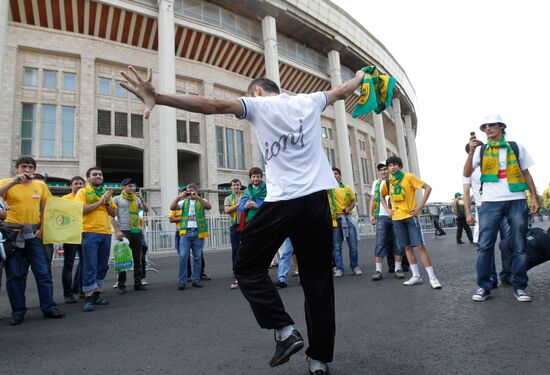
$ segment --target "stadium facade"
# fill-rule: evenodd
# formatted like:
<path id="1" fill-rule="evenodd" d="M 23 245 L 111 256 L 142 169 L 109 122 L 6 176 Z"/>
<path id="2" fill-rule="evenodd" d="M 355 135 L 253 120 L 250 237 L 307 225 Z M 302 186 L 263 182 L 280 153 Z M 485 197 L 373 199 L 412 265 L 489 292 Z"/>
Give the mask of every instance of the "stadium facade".
<path id="1" fill-rule="evenodd" d="M 46 175 L 54 191 L 64 191 L 68 178 L 83 174 L 91 166 L 97 165 L 104 170 L 106 182 L 116 184 L 126 177 L 134 177 L 143 188 L 153 206 L 164 214 L 179 185 L 196 181 L 217 210 L 232 178 L 248 181 L 247 171 L 254 166 L 263 166 L 263 158 L 253 130 L 248 123 L 227 115 L 205 116 L 162 107 L 156 108 L 149 120 L 144 120 L 140 101 L 121 88 L 119 71 L 131 64 L 143 72 L 151 66 L 154 81 L 162 91 L 200 95 L 213 98 L 237 98 L 243 95 L 251 79 L 264 75 L 278 82 L 284 92 L 295 93 L 327 90 L 354 75 L 354 71 L 366 65 L 375 65 L 384 73 L 394 76 L 398 83 L 391 108 L 380 115 L 372 114 L 354 120 L 351 116 L 357 96 L 336 103 L 325 110 L 322 119 L 323 147 L 331 164 L 340 168 L 345 182 L 353 186 L 358 196 L 359 214 L 366 214 L 371 182 L 376 176 L 375 164 L 389 155 L 401 155 L 407 169 L 419 174 L 415 142 L 417 124 L 415 92 L 404 70 L 386 48 L 351 16 L 328 0 L 11 0 L 2 2 L 0 26 L 2 74 L 1 78 L 0 147 L 4 156 L 0 159 L 0 177 L 12 176 L 14 162 L 20 155 L 32 155 L 38 161 L 38 172 Z"/>

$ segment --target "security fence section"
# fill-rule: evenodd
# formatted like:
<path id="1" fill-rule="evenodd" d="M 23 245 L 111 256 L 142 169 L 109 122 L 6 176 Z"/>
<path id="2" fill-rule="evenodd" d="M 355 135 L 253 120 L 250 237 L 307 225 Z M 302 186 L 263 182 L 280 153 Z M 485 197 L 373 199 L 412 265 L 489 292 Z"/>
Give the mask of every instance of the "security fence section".
<path id="1" fill-rule="evenodd" d="M 162 216 L 145 216 L 144 236 L 148 247 L 148 255 L 173 252 L 176 252 L 176 227 L 174 223 L 170 223 L 168 217 Z M 226 215 L 207 217 L 209 234 L 205 241 L 204 251 L 216 250 L 230 249 L 231 245 L 230 238 L 230 218 Z M 359 216 L 357 221 L 359 236 L 362 238 L 374 237 L 376 233 L 375 226 L 371 224 L 368 216 Z M 423 232 L 430 233 L 435 231 L 433 215 L 427 214 L 422 214 L 419 217 Z M 54 260 L 63 258 L 63 246 L 57 243 L 54 247 Z M 442 223 L 444 228 L 456 228 L 455 221 Z"/>

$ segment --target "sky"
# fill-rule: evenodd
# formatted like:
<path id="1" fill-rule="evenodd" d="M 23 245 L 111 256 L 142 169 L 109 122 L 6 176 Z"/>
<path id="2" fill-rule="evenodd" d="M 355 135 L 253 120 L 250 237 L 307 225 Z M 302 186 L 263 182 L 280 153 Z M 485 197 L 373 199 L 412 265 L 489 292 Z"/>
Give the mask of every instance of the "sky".
<path id="1" fill-rule="evenodd" d="M 471 131 L 475 131 L 478 139 L 486 142 L 486 137 L 479 129 L 481 119 L 488 114 L 500 114 L 507 125 L 507 139 L 516 141 L 526 147 L 535 164 L 530 170 L 539 194 L 548 187 L 550 180 L 550 152 L 550 113 L 545 112 L 550 106 L 550 23 L 547 18 L 550 10 L 550 3 L 542 0 L 511 1 L 507 0 L 463 0 L 459 1 L 415 0 L 385 0 L 381 2 L 369 0 L 332 0 L 338 5 L 352 15 L 386 47 L 404 69 L 416 92 L 418 125 L 416 142 L 419 158 L 421 178 L 433 188 L 429 201 L 450 201 L 456 192 L 462 191 L 462 168 L 467 155 L 464 150 Z"/>

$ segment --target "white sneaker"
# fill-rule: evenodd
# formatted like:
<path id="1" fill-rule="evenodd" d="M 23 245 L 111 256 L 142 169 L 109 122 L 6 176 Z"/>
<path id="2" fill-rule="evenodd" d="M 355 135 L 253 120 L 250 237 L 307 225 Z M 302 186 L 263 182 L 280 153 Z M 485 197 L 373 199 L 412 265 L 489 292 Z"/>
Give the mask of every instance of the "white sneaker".
<path id="1" fill-rule="evenodd" d="M 408 286 L 420 284 L 423 282 L 421 277 L 417 276 L 412 276 L 411 278 L 403 283 L 404 285 Z"/>
<path id="2" fill-rule="evenodd" d="M 519 302 L 531 302 L 531 297 L 527 294 L 525 290 L 521 289 L 517 289 L 516 291 L 515 289 L 514 295 Z"/>
<path id="3" fill-rule="evenodd" d="M 352 268 L 354 269 L 352 270 L 354 274 L 358 276 L 362 275 L 363 272 L 362 271 L 359 267 L 354 267 L 356 268 Z"/>
<path id="4" fill-rule="evenodd" d="M 117 289 L 118 287 L 118 282 L 117 282 L 113 285 L 113 289 Z"/>
<path id="5" fill-rule="evenodd" d="M 441 289 L 442 287 L 440 283 L 437 278 L 430 278 L 430 283 L 432 288 L 435 289 Z"/>
<path id="6" fill-rule="evenodd" d="M 339 278 L 343 276 L 343 271 L 339 269 L 336 269 L 334 272 L 334 276 L 335 278 Z"/>
<path id="7" fill-rule="evenodd" d="M 144 286 L 148 285 L 148 283 L 146 279 L 144 277 L 141 281 L 141 285 L 145 285 Z"/>

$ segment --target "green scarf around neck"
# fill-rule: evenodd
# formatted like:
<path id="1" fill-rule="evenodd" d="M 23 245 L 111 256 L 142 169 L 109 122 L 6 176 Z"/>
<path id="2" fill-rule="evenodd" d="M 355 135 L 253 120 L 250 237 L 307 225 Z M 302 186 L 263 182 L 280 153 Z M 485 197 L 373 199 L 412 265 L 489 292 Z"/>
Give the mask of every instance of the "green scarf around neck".
<path id="1" fill-rule="evenodd" d="M 197 222 L 198 238 L 202 239 L 208 237 L 208 224 L 205 215 L 204 207 L 197 198 L 194 201 L 195 221 Z M 191 200 L 190 198 L 186 198 L 183 202 L 182 209 L 182 213 L 180 221 L 180 235 L 183 235 L 187 233 L 187 227 L 189 219 L 190 204 Z"/>
<path id="2" fill-rule="evenodd" d="M 380 202 L 380 190 L 383 179 L 378 179 L 375 183 L 374 201 L 373 208 L 373 215 L 376 219 L 379 215 L 381 203 Z"/>
<path id="3" fill-rule="evenodd" d="M 87 184 L 84 189 L 85 189 L 86 195 L 86 204 L 92 204 L 98 202 L 105 193 L 105 189 L 102 185 L 98 188 L 96 188 L 89 184 Z"/>
<path id="4" fill-rule="evenodd" d="M 389 181 L 390 179 L 390 196 L 393 202 L 400 202 L 404 200 L 404 194 L 403 189 L 400 183 L 405 175 L 403 171 L 402 170 L 398 170 L 395 174 L 390 174 Z"/>
<path id="5" fill-rule="evenodd" d="M 130 229 L 131 233 L 142 233 L 139 216 L 138 214 L 139 210 L 139 206 L 137 197 L 133 194 L 129 194 L 124 191 L 122 191 L 120 195 L 121 197 L 129 202 Z"/>
<path id="6" fill-rule="evenodd" d="M 528 187 L 526 183 L 518 161 L 516 157 L 515 153 L 509 143 L 508 143 L 503 136 L 499 142 L 495 142 L 491 141 L 487 142 L 487 146 L 484 151 L 481 169 L 482 173 L 480 180 L 483 182 L 499 182 L 498 172 L 499 174 L 499 149 L 502 148 L 506 149 L 507 154 L 506 163 L 506 176 L 510 192 L 519 192 L 528 190 Z"/>

